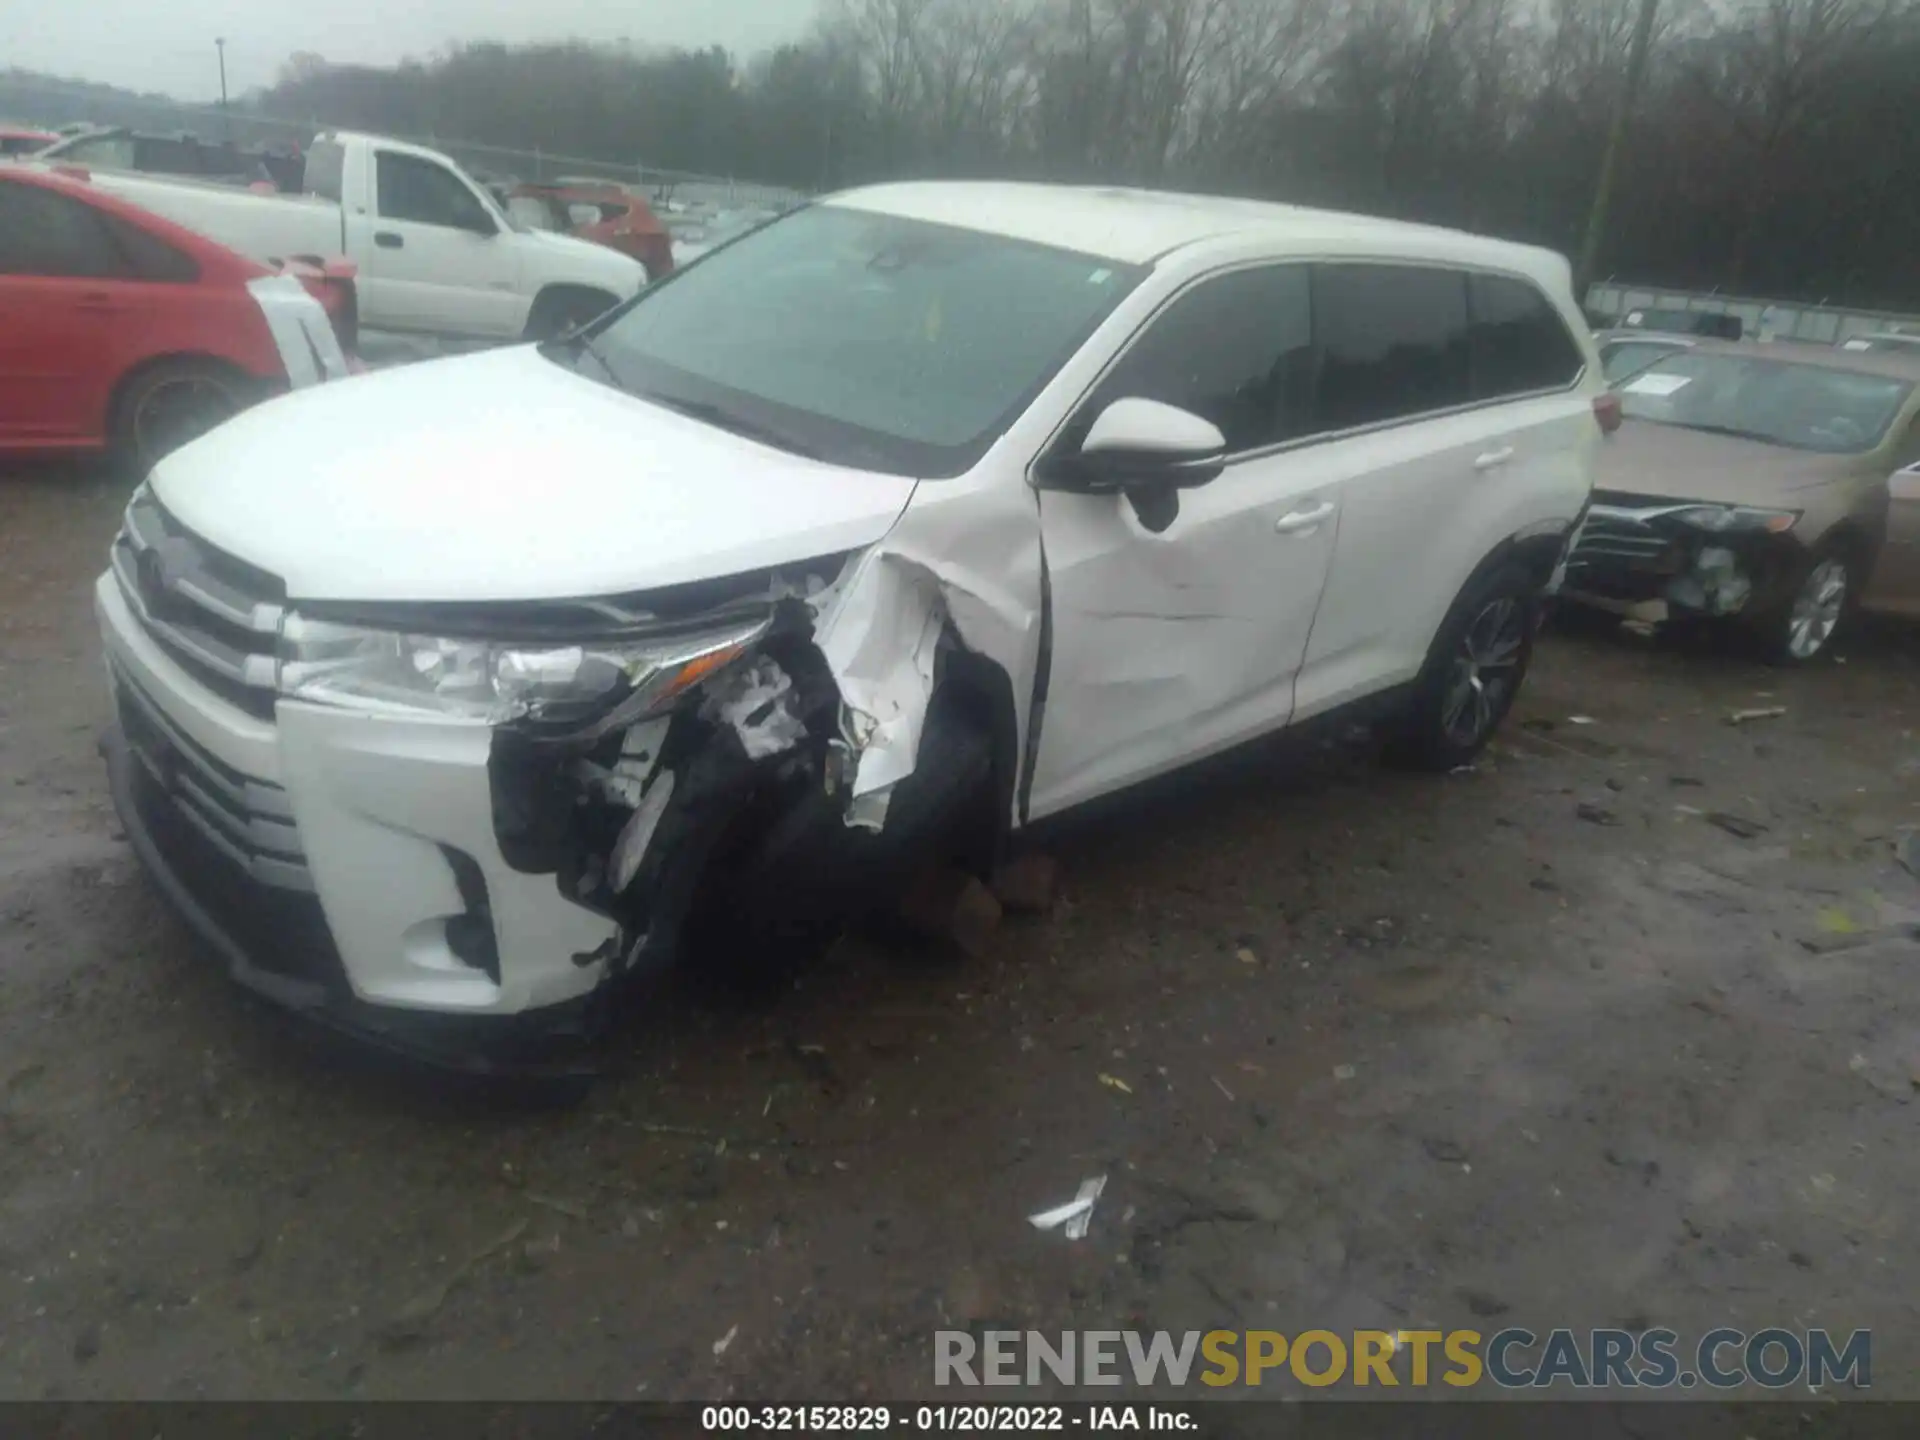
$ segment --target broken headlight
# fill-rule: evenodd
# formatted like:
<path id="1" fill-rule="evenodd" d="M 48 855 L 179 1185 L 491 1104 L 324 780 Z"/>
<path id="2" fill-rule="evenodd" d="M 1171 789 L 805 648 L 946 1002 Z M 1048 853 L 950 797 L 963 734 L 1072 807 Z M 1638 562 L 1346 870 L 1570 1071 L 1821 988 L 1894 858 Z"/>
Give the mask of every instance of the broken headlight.
<path id="1" fill-rule="evenodd" d="M 1762 532 L 1780 534 L 1790 530 L 1797 521 L 1801 512 L 1753 507 L 1702 504 L 1673 512 L 1670 517 L 1692 528 L 1714 534 Z"/>
<path id="2" fill-rule="evenodd" d="M 278 656 L 278 689 L 286 697 L 371 712 L 425 715 L 497 724 L 525 718 L 539 724 L 599 733 L 662 710 L 746 652 L 769 628 L 767 616 L 745 619 L 724 627 L 666 636 L 602 640 L 573 645 L 485 642 L 414 634 L 315 620 L 294 614 L 283 625 Z"/>

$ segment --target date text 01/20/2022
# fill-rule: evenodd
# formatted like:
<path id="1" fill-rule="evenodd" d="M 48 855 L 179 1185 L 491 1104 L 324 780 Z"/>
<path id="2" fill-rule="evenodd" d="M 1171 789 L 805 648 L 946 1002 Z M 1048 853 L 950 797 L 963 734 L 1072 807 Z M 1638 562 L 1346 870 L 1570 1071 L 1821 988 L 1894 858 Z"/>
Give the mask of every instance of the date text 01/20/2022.
<path id="1" fill-rule="evenodd" d="M 702 1412 L 702 1430 L 710 1433 L 819 1432 L 884 1432 L 896 1429 L 924 1432 L 971 1433 L 1062 1432 L 1071 1430 L 1188 1432 L 1198 1428 L 1195 1416 L 1178 1408 L 1147 1405 L 1110 1405 L 1066 1407 L 1055 1405 L 978 1405 L 954 1404 L 895 1409 L 885 1406 L 706 1406 Z"/>

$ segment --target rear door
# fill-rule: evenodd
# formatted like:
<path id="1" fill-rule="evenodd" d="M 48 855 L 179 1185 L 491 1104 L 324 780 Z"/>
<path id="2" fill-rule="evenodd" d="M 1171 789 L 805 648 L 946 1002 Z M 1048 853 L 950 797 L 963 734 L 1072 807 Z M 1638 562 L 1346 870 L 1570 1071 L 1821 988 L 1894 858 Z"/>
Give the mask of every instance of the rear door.
<path id="1" fill-rule="evenodd" d="M 1128 396 L 1162 401 L 1208 418 L 1227 436 L 1230 458 L 1223 474 L 1204 486 L 1180 492 L 1172 520 L 1150 527 L 1127 497 L 1041 490 L 1039 504 L 1050 599 L 1051 659 L 1029 811 L 1032 819 L 1067 808 L 1287 724 L 1294 686 L 1333 549 L 1340 486 L 1315 450 L 1290 447 L 1308 428 L 1313 354 L 1308 267 L 1268 264 L 1202 278 L 1173 299 L 1147 325 L 1075 414 L 1057 448 L 1073 453 L 1105 405 Z"/>
<path id="2" fill-rule="evenodd" d="M 350 252 L 360 266 L 359 283 L 368 320 L 378 312 L 380 327 L 497 338 L 519 338 L 528 303 L 517 294 L 517 252 L 501 235 L 499 221 L 462 177 L 446 166 L 423 156 L 373 148 L 375 216 L 354 220 L 355 236 Z"/>
<path id="3" fill-rule="evenodd" d="M 116 360 L 127 327 L 137 319 L 126 281 L 125 263 L 98 215 L 90 207 L 53 189 L 0 177 L 0 444 L 23 447 L 57 447 L 95 443 L 102 437 L 108 393 L 118 372 Z"/>
<path id="4" fill-rule="evenodd" d="M 1588 398 L 1576 389 L 1586 358 L 1551 304 L 1528 280 L 1401 262 L 1326 263 L 1315 268 L 1315 333 L 1323 352 L 1317 415 L 1343 489 L 1338 548 L 1298 685 L 1296 720 L 1415 678 L 1442 619 L 1477 565 L 1503 541 L 1532 527 L 1570 523 L 1587 497 L 1589 446 L 1599 438 Z"/>

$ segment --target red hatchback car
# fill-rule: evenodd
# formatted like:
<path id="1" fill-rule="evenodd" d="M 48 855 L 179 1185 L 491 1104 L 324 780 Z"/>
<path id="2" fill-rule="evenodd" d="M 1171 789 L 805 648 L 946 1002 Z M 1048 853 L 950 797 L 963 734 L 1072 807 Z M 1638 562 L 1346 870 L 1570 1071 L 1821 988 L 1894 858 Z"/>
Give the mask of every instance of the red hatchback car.
<path id="1" fill-rule="evenodd" d="M 292 265 L 276 271 L 74 178 L 24 167 L 0 166 L 0 456 L 105 449 L 140 467 L 271 393 L 345 374 L 355 305 L 350 265 Z"/>

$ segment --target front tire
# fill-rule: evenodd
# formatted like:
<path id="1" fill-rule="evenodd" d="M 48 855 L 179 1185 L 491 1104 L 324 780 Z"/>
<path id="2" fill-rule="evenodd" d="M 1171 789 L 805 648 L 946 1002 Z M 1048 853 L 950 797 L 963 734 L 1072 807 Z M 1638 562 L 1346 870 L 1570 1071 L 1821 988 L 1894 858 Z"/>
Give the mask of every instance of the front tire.
<path id="1" fill-rule="evenodd" d="M 1758 635 L 1768 660 L 1781 665 L 1802 665 L 1816 662 L 1831 654 L 1834 638 L 1850 615 L 1863 571 L 1849 546 L 1828 543 L 1815 551 L 1798 574 L 1798 582 L 1788 602 L 1757 622 Z"/>
<path id="2" fill-rule="evenodd" d="M 1387 759 L 1408 768 L 1445 772 L 1472 762 L 1492 737 L 1515 700 L 1530 663 L 1540 604 L 1538 577 L 1521 565 L 1507 562 L 1473 581 L 1457 600 L 1436 636 L 1411 698 L 1388 743 Z"/>

